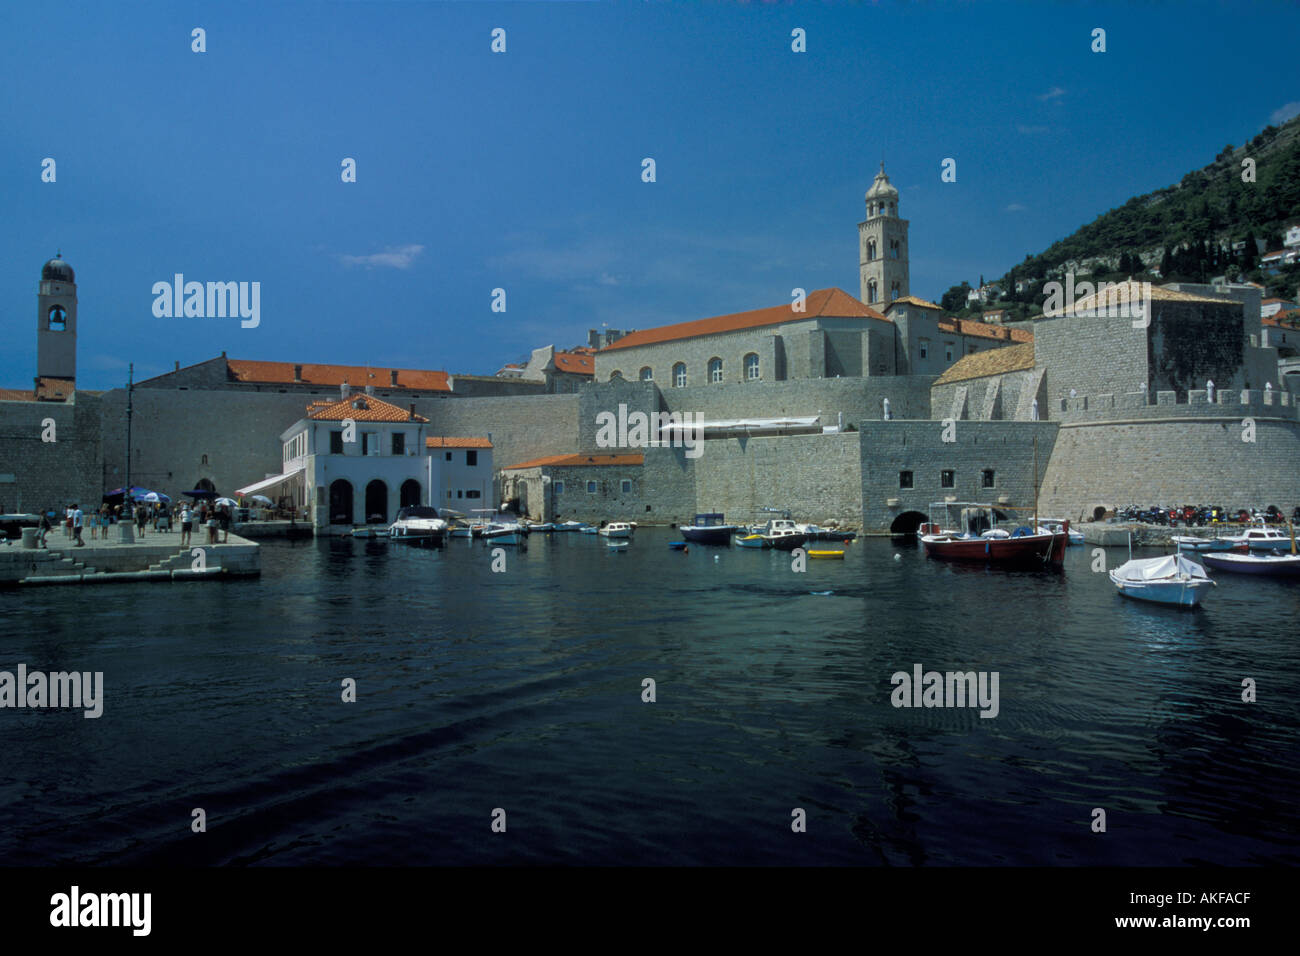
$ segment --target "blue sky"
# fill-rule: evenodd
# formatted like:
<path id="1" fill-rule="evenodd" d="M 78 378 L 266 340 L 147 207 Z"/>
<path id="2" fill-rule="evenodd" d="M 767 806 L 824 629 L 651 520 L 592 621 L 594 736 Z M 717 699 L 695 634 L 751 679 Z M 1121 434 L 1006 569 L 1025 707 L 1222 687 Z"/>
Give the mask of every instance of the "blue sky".
<path id="1" fill-rule="evenodd" d="M 41 263 L 60 248 L 77 271 L 79 299 L 78 385 L 104 389 L 124 382 L 129 360 L 140 378 L 218 355 L 295 362 L 392 365 L 488 375 L 537 346 L 584 344 L 589 327 L 639 328 L 787 302 L 793 287 L 858 289 L 856 224 L 882 154 L 910 224 L 912 293 L 935 299 L 952 283 L 995 275 L 1135 194 L 1167 185 L 1300 108 L 1295 56 L 1300 8 L 1284 4 L 991 4 L 300 3 L 240 4 L 123 3 L 0 5 L 0 322 L 0 386 L 29 387 L 35 371 L 36 290 Z M 151 286 L 180 272 L 189 280 L 261 282 L 261 325 L 245 330 L 237 319 L 155 318 Z M 342 158 L 357 159 L 358 182 L 340 182 Z M 939 181 L 944 157 L 957 159 L 957 183 Z M 1090 52 L 1092 28 L 1107 29 L 1107 52 Z M 40 182 L 43 158 L 56 158 L 57 183 Z M 206 29 L 207 53 L 191 53 L 192 28 Z M 656 159 L 657 183 L 641 182 L 642 158 Z M 493 288 L 507 289 L 507 312 L 490 311 Z M 790 31 L 806 30 L 807 53 L 792 53 Z M 489 50 L 494 27 L 506 29 L 506 53 Z"/>

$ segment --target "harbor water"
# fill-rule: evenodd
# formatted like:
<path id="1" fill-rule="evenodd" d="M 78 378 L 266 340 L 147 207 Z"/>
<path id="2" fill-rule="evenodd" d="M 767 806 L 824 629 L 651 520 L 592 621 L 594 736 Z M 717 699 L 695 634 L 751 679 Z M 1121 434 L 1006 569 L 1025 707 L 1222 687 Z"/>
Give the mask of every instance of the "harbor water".
<path id="1" fill-rule="evenodd" d="M 407 549 L 378 539 L 263 543 L 260 579 L 194 584 L 125 584 L 0 592 L 4 610 L 0 670 L 103 671 L 103 716 L 90 720 L 74 709 L 0 709 L 0 861 L 6 865 L 93 864 L 199 865 L 550 864 L 1148 865 L 1300 863 L 1300 697 L 1300 590 L 1284 581 L 1224 575 L 1198 611 L 1139 604 L 1118 596 L 1088 548 L 1070 548 L 1063 572 L 1009 572 L 929 560 L 912 540 L 812 544 L 848 553 L 794 572 L 789 553 L 700 546 L 670 551 L 676 531 L 643 527 L 621 553 L 593 535 L 532 535 L 526 550 L 492 549 L 459 539 L 440 550 Z M 997 716 L 973 707 L 894 707 L 891 674 L 924 670 L 998 672 Z M 791 829 L 796 807 L 806 813 L 806 833 Z M 1243 702 L 1243 681 L 1253 681 L 1258 700 Z M 1095 809 L 1105 810 L 1106 832 L 1094 832 Z M 342 700 L 347 678 L 355 680 L 356 702 Z M 207 832 L 191 829 L 201 807 Z M 1108 567 L 1128 557 L 1110 549 Z"/>

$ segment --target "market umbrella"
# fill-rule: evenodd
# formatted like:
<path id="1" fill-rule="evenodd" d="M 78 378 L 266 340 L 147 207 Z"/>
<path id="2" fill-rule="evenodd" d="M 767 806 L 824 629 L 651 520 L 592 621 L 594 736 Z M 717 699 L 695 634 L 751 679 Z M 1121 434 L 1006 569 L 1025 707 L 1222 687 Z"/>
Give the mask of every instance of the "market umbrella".
<path id="1" fill-rule="evenodd" d="M 134 500 L 147 503 L 170 502 L 170 497 L 165 494 L 152 491 L 148 491 L 142 494 L 135 494 Z"/>
<path id="2" fill-rule="evenodd" d="M 237 507 L 237 503 L 233 499 L 226 497 L 223 497 L 215 499 L 214 504 L 222 506 Z"/>
<path id="3" fill-rule="evenodd" d="M 272 500 L 268 497 L 260 494 L 250 495 L 250 500 L 269 506 L 273 504 Z"/>

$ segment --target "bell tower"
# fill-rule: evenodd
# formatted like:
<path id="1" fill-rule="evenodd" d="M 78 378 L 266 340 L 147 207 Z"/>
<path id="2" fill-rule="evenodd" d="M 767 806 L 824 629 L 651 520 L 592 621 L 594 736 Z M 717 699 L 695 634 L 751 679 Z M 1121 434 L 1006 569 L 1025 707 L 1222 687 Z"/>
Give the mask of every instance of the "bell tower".
<path id="1" fill-rule="evenodd" d="M 866 195 L 866 220 L 859 224 L 860 250 L 860 300 L 881 312 L 892 300 L 909 295 L 908 238 L 908 221 L 899 218 L 898 205 L 899 192 L 886 177 L 883 160 L 879 171 Z"/>
<path id="2" fill-rule="evenodd" d="M 61 253 L 43 265 L 38 291 L 37 356 L 37 377 L 75 381 L 77 305 L 75 274 L 71 266 L 61 258 Z"/>

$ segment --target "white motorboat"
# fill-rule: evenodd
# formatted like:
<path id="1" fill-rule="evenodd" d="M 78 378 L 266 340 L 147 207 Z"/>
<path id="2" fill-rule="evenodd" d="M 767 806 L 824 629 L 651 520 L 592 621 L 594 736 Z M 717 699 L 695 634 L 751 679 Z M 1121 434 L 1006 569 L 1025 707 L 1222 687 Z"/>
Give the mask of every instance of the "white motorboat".
<path id="1" fill-rule="evenodd" d="M 598 530 L 599 535 L 610 538 L 631 538 L 634 528 L 630 523 L 622 522 L 612 522 L 603 527 Z"/>
<path id="2" fill-rule="evenodd" d="M 1248 528 L 1240 534 L 1236 535 L 1222 536 L 1216 540 L 1227 543 L 1233 548 L 1238 548 L 1243 545 L 1253 551 L 1274 551 L 1291 550 L 1291 539 L 1289 535 L 1278 529 L 1265 526 L 1261 525 Z"/>
<path id="3" fill-rule="evenodd" d="M 441 545 L 448 530 L 448 522 L 440 517 L 436 508 L 427 506 L 408 506 L 400 509 L 397 518 L 389 528 L 388 532 L 390 539 L 396 542 L 428 546 L 436 546 Z"/>
<path id="4" fill-rule="evenodd" d="M 785 551 L 792 551 L 803 546 L 808 540 L 807 533 L 799 530 L 795 522 L 788 518 L 774 518 L 768 521 L 761 533 L 765 546 Z"/>
<path id="5" fill-rule="evenodd" d="M 1109 577 L 1123 596 L 1155 603 L 1193 607 L 1199 605 L 1206 591 L 1215 585 L 1201 565 L 1180 553 L 1172 555 L 1142 559 L 1131 559 L 1108 573 Z"/>

